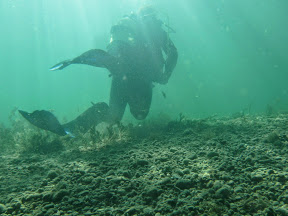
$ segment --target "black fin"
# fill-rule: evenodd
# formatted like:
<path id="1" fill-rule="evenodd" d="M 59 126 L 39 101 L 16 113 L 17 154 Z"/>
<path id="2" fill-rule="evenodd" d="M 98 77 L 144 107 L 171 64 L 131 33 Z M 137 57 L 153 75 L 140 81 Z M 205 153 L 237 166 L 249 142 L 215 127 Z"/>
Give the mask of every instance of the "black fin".
<path id="1" fill-rule="evenodd" d="M 64 61 L 63 61 L 55 65 L 48 69 L 52 71 L 58 70 L 61 70 L 70 65 L 71 63 L 71 61 L 70 60 L 66 60 Z"/>
<path id="2" fill-rule="evenodd" d="M 56 134 L 63 136 L 67 134 L 64 129 L 59 122 L 55 116 L 51 113 L 47 111 L 43 110 L 37 110 L 32 113 L 30 113 L 20 110 L 18 110 L 21 115 L 28 121 L 35 126 L 42 129 L 47 130 Z"/>

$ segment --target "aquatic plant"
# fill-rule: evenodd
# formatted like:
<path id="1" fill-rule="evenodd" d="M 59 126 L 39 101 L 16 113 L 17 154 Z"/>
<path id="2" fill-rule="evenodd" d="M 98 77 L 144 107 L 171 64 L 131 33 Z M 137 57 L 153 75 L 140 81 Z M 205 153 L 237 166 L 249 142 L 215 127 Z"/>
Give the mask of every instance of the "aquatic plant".
<path id="1" fill-rule="evenodd" d="M 83 134 L 79 134 L 76 138 L 71 140 L 73 147 L 74 148 L 78 148 L 80 147 L 82 151 L 85 151 L 94 149 L 99 149 L 108 146 L 112 145 L 116 145 L 122 143 L 128 142 L 130 139 L 129 133 L 127 127 L 126 127 L 121 124 L 118 124 L 113 126 L 111 125 L 100 126 L 100 130 L 98 127 L 91 127 L 87 132 Z"/>
<path id="2" fill-rule="evenodd" d="M 88 132 L 89 135 L 92 142 L 95 143 L 97 142 L 102 138 L 100 137 L 101 135 L 99 131 L 94 128 L 96 127 L 91 127 Z"/>
<path id="3" fill-rule="evenodd" d="M 31 136 L 26 144 L 25 149 L 23 149 L 23 152 L 27 153 L 27 152 L 43 154 L 47 154 L 62 151 L 64 148 L 64 146 L 60 139 L 60 138 L 45 134 L 39 133 L 38 133 Z"/>
<path id="4" fill-rule="evenodd" d="M 11 129 L 7 128 L 3 125 L 1 123 L 0 128 L 0 147 L 1 151 L 0 154 L 7 154 L 8 152 L 12 152 L 15 147 L 15 143 L 13 141 L 13 137 Z"/>
<path id="5" fill-rule="evenodd" d="M 271 116 L 276 113 L 276 110 L 275 109 L 272 105 L 268 104 L 267 104 L 265 112 L 267 116 Z"/>

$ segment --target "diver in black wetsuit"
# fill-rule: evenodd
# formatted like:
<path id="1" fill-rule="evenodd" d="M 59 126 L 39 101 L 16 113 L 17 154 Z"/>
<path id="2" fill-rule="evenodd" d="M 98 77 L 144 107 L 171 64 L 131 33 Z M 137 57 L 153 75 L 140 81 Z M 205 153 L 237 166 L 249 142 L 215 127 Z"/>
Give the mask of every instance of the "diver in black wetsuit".
<path id="1" fill-rule="evenodd" d="M 130 111 L 135 118 L 139 120 L 145 119 L 148 114 L 151 105 L 153 82 L 163 84 L 167 83 L 177 62 L 178 55 L 177 50 L 170 38 L 168 33 L 161 28 L 163 24 L 156 16 L 155 10 L 151 7 L 145 7 L 140 10 L 138 14 L 132 14 L 121 19 L 118 24 L 111 27 L 111 39 L 107 48 L 107 52 L 99 49 L 90 50 L 71 60 L 66 60 L 55 65 L 49 70 L 60 70 L 72 64 L 85 64 L 97 67 L 107 68 L 111 74 L 112 78 L 109 106 L 103 102 L 94 104 L 74 120 L 65 124 L 61 125 L 52 113 L 43 110 L 30 113 L 19 110 L 23 117 L 36 126 L 60 135 L 66 135 L 69 131 L 73 133 L 83 132 L 103 121 L 111 123 L 118 123 L 122 118 L 127 104 L 129 104 Z M 162 51 L 164 51 L 166 58 L 163 57 Z"/>

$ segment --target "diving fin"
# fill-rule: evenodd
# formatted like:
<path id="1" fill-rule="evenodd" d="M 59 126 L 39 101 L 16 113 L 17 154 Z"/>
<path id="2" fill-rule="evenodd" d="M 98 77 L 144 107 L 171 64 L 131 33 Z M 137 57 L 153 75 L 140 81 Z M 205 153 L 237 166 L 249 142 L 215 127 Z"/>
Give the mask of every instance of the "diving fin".
<path id="1" fill-rule="evenodd" d="M 112 74 L 114 70 L 114 69 L 118 67 L 119 69 L 119 63 L 116 57 L 115 57 L 111 55 L 107 52 L 103 50 L 99 49 L 92 49 L 88 51 L 87 51 L 79 56 L 71 60 L 71 64 L 84 64 L 96 67 L 107 68 Z"/>
<path id="2" fill-rule="evenodd" d="M 57 70 L 61 70 L 70 65 L 71 64 L 84 64 L 92 66 L 97 67 L 107 68 L 113 75 L 114 70 L 118 68 L 119 68 L 119 63 L 117 58 L 111 55 L 107 52 L 103 50 L 99 49 L 92 49 L 71 60 L 66 60 L 59 63 L 51 67 L 49 70 L 53 71 Z"/>
<path id="3" fill-rule="evenodd" d="M 70 65 L 71 64 L 71 60 L 65 60 L 51 67 L 49 70 L 53 71 L 57 70 L 61 70 Z"/>
<path id="4" fill-rule="evenodd" d="M 42 129 L 47 130 L 54 133 L 59 135 L 62 136 L 66 135 L 67 133 L 61 125 L 55 116 L 50 112 L 43 110 L 37 110 L 32 113 L 30 113 L 20 110 L 18 110 L 21 115 L 28 121 L 35 126 Z"/>

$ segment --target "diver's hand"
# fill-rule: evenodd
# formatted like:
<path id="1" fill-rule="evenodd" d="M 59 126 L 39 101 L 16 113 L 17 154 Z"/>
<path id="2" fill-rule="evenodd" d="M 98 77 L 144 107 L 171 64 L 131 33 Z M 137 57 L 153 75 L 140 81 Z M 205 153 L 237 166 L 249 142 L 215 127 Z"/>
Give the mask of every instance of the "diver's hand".
<path id="1" fill-rule="evenodd" d="M 164 85 L 168 83 L 169 77 L 167 76 L 167 72 L 165 70 L 161 69 L 158 73 L 155 74 L 154 79 L 153 81 L 158 83 Z"/>
<path id="2" fill-rule="evenodd" d="M 66 60 L 64 61 L 63 61 L 51 67 L 49 70 L 53 71 L 57 70 L 61 70 L 66 67 L 70 65 L 71 64 L 71 60 Z"/>
<path id="3" fill-rule="evenodd" d="M 164 85 L 168 83 L 168 79 L 165 77 L 164 77 L 158 80 L 159 85 L 160 84 Z"/>

